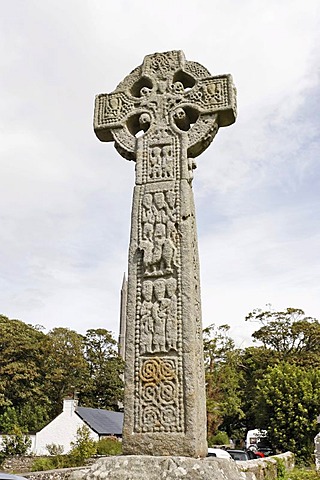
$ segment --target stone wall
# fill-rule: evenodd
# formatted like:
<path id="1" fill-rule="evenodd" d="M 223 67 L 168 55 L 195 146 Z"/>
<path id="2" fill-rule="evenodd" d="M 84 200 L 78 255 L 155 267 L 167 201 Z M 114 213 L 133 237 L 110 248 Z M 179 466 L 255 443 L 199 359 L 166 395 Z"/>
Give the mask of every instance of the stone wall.
<path id="1" fill-rule="evenodd" d="M 278 472 L 280 472 L 283 465 L 287 471 L 292 470 L 294 466 L 294 455 L 290 452 L 270 457 L 238 463 L 239 470 L 246 474 L 245 480 L 276 480 L 278 477 Z"/>
<path id="2" fill-rule="evenodd" d="M 50 456 L 43 456 L 39 457 L 33 456 L 17 456 L 15 457 L 11 457 L 6 459 L 1 466 L 0 471 L 7 473 L 13 473 L 21 475 L 31 475 L 32 465 L 35 460 L 41 458 L 50 458 Z M 93 457 L 85 461 L 85 467 L 80 467 L 80 469 L 84 469 L 87 465 L 89 469 L 89 467 L 96 462 L 98 457 Z M 69 469 L 62 469 L 65 470 L 72 470 L 71 468 Z"/>
<path id="3" fill-rule="evenodd" d="M 287 453 L 267 458 L 248 461 L 244 462 L 236 463 L 221 459 L 216 459 L 210 456 L 210 462 L 218 462 L 217 475 L 222 474 L 219 476 L 210 477 L 214 480 L 222 478 L 226 480 L 276 480 L 280 470 L 284 465 L 287 470 L 291 470 L 294 465 L 294 455 L 288 451 Z M 31 480 L 68 480 L 72 473 L 72 480 L 82 480 L 89 470 L 89 467 L 80 467 L 76 468 L 72 468 L 39 472 L 25 473 L 24 476 Z M 187 475 L 182 478 L 186 480 L 195 477 L 190 477 Z M 123 477 L 124 480 L 128 477 Z M 176 479 L 180 478 L 175 476 Z M 147 480 L 147 475 L 145 478 Z M 134 476 L 130 477 L 135 478 Z"/>
<path id="4" fill-rule="evenodd" d="M 78 467 L 74 467 L 72 468 L 68 468 L 55 470 L 36 472 L 32 472 L 23 475 L 30 480 L 67 480 L 70 476 L 72 472 L 76 477 L 79 472 L 79 480 L 90 468 Z"/>
<path id="5" fill-rule="evenodd" d="M 8 473 L 17 473 L 22 474 L 26 472 L 30 472 L 31 470 L 32 463 L 34 462 L 35 458 L 34 456 L 17 456 L 13 457 L 10 457 L 4 460 L 3 464 L 1 466 L 1 471 Z"/>

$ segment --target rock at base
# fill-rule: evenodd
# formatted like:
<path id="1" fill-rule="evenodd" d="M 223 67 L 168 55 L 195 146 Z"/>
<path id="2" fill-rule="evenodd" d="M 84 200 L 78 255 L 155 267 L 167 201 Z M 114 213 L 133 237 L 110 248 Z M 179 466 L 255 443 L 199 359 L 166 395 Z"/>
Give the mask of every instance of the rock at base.
<path id="1" fill-rule="evenodd" d="M 235 462 L 230 460 L 212 458 L 197 459 L 189 457 L 144 456 L 135 456 L 117 456 L 106 458 L 101 458 L 92 466 L 88 472 L 84 472 L 81 480 L 103 480 L 107 479 L 116 480 L 203 480 L 241 480 L 246 478 L 245 474 L 239 471 Z M 76 480 L 71 473 L 69 480 Z M 77 472 L 77 480 L 79 480 L 79 472 Z"/>

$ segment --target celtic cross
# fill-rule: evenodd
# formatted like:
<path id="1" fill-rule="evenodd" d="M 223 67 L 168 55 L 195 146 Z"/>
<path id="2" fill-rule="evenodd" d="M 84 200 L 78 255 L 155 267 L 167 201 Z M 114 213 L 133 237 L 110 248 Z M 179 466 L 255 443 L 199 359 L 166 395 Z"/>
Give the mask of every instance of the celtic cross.
<path id="1" fill-rule="evenodd" d="M 134 190 L 128 272 L 128 294 L 126 314 L 126 353 L 123 446 L 124 454 L 206 456 L 206 416 L 198 253 L 192 185 L 194 158 L 206 149 L 221 126 L 227 126 L 235 122 L 236 110 L 235 89 L 230 75 L 211 76 L 205 68 L 196 62 L 186 61 L 182 51 L 171 51 L 146 56 L 142 65 L 129 74 L 111 94 L 101 94 L 96 97 L 94 124 L 95 133 L 101 141 L 114 141 L 117 149 L 124 158 L 136 161 L 136 184 Z"/>

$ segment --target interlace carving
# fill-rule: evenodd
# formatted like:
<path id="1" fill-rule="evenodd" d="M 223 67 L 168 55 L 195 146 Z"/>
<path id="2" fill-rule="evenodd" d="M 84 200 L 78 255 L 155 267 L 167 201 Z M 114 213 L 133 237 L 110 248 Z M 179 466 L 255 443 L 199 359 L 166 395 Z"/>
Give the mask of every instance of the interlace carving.
<path id="1" fill-rule="evenodd" d="M 164 358 L 154 357 L 146 360 L 142 360 L 140 370 L 140 395 L 141 401 L 139 406 L 139 410 L 137 426 L 137 431 L 148 432 L 163 432 L 182 431 L 182 423 L 181 412 L 178 416 L 179 406 L 179 396 L 181 396 L 181 387 L 178 381 L 178 374 L 177 359 L 168 357 Z"/>
<path id="2" fill-rule="evenodd" d="M 136 159 L 140 148 L 133 140 L 139 131 L 149 133 L 151 141 L 152 135 L 160 140 L 156 133 L 162 130 L 162 138 L 172 139 L 173 132 L 186 132 L 201 124 L 203 138 L 212 130 L 215 123 L 224 126 L 234 122 L 236 109 L 235 102 L 235 91 L 230 74 L 211 77 L 205 68 L 194 62 L 186 62 L 182 52 L 175 51 L 147 56 L 140 70 L 136 69 L 118 86 L 119 90 L 111 94 L 104 94 L 96 96 L 95 121 L 95 131 L 98 137 L 103 141 L 115 140 L 118 150 L 125 158 Z M 195 155 L 199 155 L 207 146 L 201 148 L 201 138 Z M 163 174 L 160 166 L 154 173 L 151 166 L 150 172 L 158 176 Z M 207 123 L 201 122 L 203 116 L 207 116 Z M 117 140 L 121 136 L 121 145 L 117 145 Z M 154 152 L 156 159 L 159 160 L 158 153 Z M 123 130 L 120 136 L 117 131 Z M 162 144 L 157 147 L 163 149 Z"/>
<path id="3" fill-rule="evenodd" d="M 211 76 L 207 69 L 198 63 L 186 61 L 181 50 L 147 55 L 142 65 L 133 70 L 111 94 L 101 94 L 96 97 L 94 124 L 96 134 L 101 141 L 114 141 L 118 151 L 125 159 L 136 161 L 136 184 L 134 193 L 129 261 L 127 320 L 127 340 L 135 345 L 127 353 L 126 405 L 127 412 L 124 429 L 124 443 L 129 452 L 136 452 L 133 434 L 146 435 L 145 445 L 140 450 L 148 453 L 149 435 L 158 433 L 190 435 L 192 439 L 197 438 L 202 447 L 194 450 L 195 456 L 204 451 L 205 433 L 199 435 L 197 420 L 205 430 L 205 392 L 202 351 L 199 267 L 193 202 L 191 187 L 196 157 L 208 147 L 220 127 L 229 125 L 235 121 L 236 112 L 235 89 L 230 75 Z M 185 453 L 176 435 L 172 440 L 176 452 Z M 200 405 L 194 405 L 195 397 L 199 398 Z M 162 455 L 161 449 L 151 453 Z M 188 388 L 189 377 L 194 384 Z M 188 434 L 191 427 L 195 431 Z"/>

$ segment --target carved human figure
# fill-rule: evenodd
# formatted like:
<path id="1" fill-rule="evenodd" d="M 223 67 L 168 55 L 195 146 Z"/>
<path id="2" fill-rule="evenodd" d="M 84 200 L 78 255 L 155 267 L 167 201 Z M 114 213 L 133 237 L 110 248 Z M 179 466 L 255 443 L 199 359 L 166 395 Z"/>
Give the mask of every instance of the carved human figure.
<path id="1" fill-rule="evenodd" d="M 149 223 L 145 223 L 143 226 L 142 238 L 140 242 L 139 247 L 143 252 L 143 264 L 145 271 L 149 272 L 151 271 L 151 267 L 153 264 L 153 250 L 154 246 L 153 239 L 153 226 Z"/>
<path id="2" fill-rule="evenodd" d="M 170 145 L 164 145 L 162 149 L 162 176 L 165 178 L 172 178 L 174 173 L 174 159 L 172 153 L 172 146 Z"/>
<path id="3" fill-rule="evenodd" d="M 165 196 L 167 207 L 167 237 L 169 240 L 168 244 L 171 245 L 172 241 L 174 248 L 177 242 L 177 231 L 176 227 L 177 219 L 177 214 L 175 206 L 175 193 L 172 189 L 165 192 Z M 174 262 L 175 266 L 176 264 L 175 260 Z"/>
<path id="4" fill-rule="evenodd" d="M 167 204 L 169 208 L 168 210 L 172 212 L 175 212 L 175 192 L 172 190 L 167 190 L 165 193 L 165 199 Z"/>
<path id="5" fill-rule="evenodd" d="M 167 217 L 167 225 L 169 225 L 169 223 L 175 224 L 177 220 L 177 214 L 175 206 L 175 193 L 173 190 L 169 190 L 165 192 L 166 209 Z"/>
<path id="6" fill-rule="evenodd" d="M 163 252 L 163 246 L 166 239 L 166 232 L 165 225 L 161 223 L 159 223 L 155 225 L 154 239 L 154 245 L 152 257 L 152 264 L 153 272 L 157 271 L 157 269 L 161 275 L 161 269 L 161 263 Z"/>
<path id="7" fill-rule="evenodd" d="M 177 350 L 177 298 L 176 294 L 177 286 L 177 282 L 175 278 L 169 278 L 166 282 L 166 288 L 167 296 L 170 302 L 167 315 L 166 326 L 166 345 L 168 350 L 172 349 Z"/>
<path id="8" fill-rule="evenodd" d="M 161 262 L 161 269 L 168 273 L 172 273 L 174 266 L 177 266 L 177 249 L 175 243 L 175 226 L 168 231 L 168 235 L 163 242 Z"/>
<path id="9" fill-rule="evenodd" d="M 118 114 L 120 112 L 122 103 L 120 98 L 116 96 L 112 98 L 109 98 L 108 103 L 109 108 L 112 113 L 112 115 Z"/>
<path id="10" fill-rule="evenodd" d="M 194 170 L 198 167 L 197 166 L 196 162 L 194 158 L 188 158 L 188 163 L 189 179 L 190 183 L 193 179 L 193 175 L 194 177 L 193 170 Z"/>
<path id="11" fill-rule="evenodd" d="M 150 168 L 151 166 L 150 177 L 153 178 L 160 178 L 161 176 L 162 163 L 161 158 L 161 148 L 157 146 L 153 147 L 150 151 Z"/>
<path id="12" fill-rule="evenodd" d="M 211 99 L 216 101 L 220 101 L 223 94 L 221 86 L 221 83 L 211 83 L 209 84 L 203 84 L 202 89 L 203 94 L 206 99 Z"/>
<path id="13" fill-rule="evenodd" d="M 169 299 L 165 298 L 166 284 L 165 279 L 157 279 L 154 283 L 154 291 L 155 301 L 152 308 L 152 317 L 154 322 L 153 343 L 153 352 L 161 352 L 166 351 L 165 345 L 166 341 L 166 320 L 170 303 Z"/>
<path id="14" fill-rule="evenodd" d="M 152 315 L 152 310 L 153 302 L 152 304 L 153 283 L 149 280 L 145 280 L 142 284 L 142 293 L 143 301 L 140 310 L 140 353 L 151 353 L 152 351 L 153 320 Z"/>
<path id="15" fill-rule="evenodd" d="M 154 195 L 154 204 L 156 208 L 155 219 L 156 223 L 166 223 L 168 217 L 167 216 L 167 210 L 168 208 L 165 199 L 164 193 L 162 192 L 156 192 Z"/>
<path id="16" fill-rule="evenodd" d="M 147 223 L 154 224 L 155 220 L 155 209 L 152 203 L 152 194 L 148 193 L 147 193 L 143 195 L 142 204 L 143 207 L 142 212 L 142 223 Z"/>

